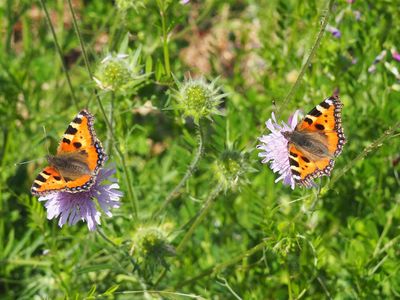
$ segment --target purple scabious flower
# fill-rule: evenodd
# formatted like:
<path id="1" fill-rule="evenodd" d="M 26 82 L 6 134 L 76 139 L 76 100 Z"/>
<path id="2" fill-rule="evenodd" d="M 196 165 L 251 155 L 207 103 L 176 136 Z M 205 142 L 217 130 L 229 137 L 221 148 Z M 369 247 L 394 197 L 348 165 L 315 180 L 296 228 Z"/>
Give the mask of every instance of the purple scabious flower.
<path id="1" fill-rule="evenodd" d="M 90 231 L 95 230 L 100 221 L 101 212 L 97 210 L 94 199 L 97 199 L 99 205 L 106 215 L 111 217 L 112 215 L 110 208 L 118 208 L 120 205 L 120 198 L 124 195 L 119 189 L 119 185 L 117 179 L 111 176 L 117 171 L 113 168 L 102 168 L 99 172 L 94 183 L 89 190 L 76 193 L 62 192 L 57 192 L 39 197 L 39 201 L 46 201 L 45 206 L 47 210 L 47 216 L 48 220 L 59 217 L 58 225 L 61 227 L 68 222 L 69 225 L 74 225 L 80 220 L 87 222 L 87 225 Z M 103 184 L 104 181 L 109 181 L 111 184 Z"/>
<path id="2" fill-rule="evenodd" d="M 341 36 L 341 33 L 339 29 L 335 27 L 328 25 L 327 24 L 326 30 L 331 33 L 333 37 L 338 38 L 342 37 Z"/>
<path id="3" fill-rule="evenodd" d="M 400 62 L 400 52 L 399 54 L 396 50 L 392 50 L 391 53 L 394 60 L 395 58 L 395 60 Z"/>
<path id="4" fill-rule="evenodd" d="M 292 175 L 289 162 L 288 143 L 287 139 L 282 134 L 282 132 L 294 130 L 298 122 L 298 117 L 301 110 L 297 110 L 294 114 L 289 117 L 288 124 L 282 121 L 280 125 L 276 120 L 274 113 L 272 113 L 272 117 L 266 121 L 266 127 L 270 130 L 270 134 L 261 136 L 258 140 L 262 143 L 256 147 L 260 150 L 263 151 L 257 155 L 262 158 L 261 163 L 270 163 L 270 167 L 275 173 L 277 172 L 281 175 L 274 181 L 277 182 L 283 179 L 283 184 L 290 185 L 293 190 L 295 186 L 295 181 Z"/>
<path id="5" fill-rule="evenodd" d="M 191 1 L 189 0 L 181 0 L 180 3 L 184 5 L 189 3 Z"/>

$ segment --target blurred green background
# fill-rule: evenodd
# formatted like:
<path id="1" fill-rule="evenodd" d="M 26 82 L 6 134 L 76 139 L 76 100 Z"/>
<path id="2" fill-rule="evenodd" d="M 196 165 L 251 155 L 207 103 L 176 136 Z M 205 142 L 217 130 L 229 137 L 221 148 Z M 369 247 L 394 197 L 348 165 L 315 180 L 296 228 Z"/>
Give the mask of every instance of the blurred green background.
<path id="1" fill-rule="evenodd" d="M 46 164 L 47 149 L 53 154 L 63 132 L 75 114 L 89 103 L 89 109 L 96 117 L 95 131 L 104 144 L 108 145 L 107 128 L 94 92 L 95 84 L 88 74 L 67 1 L 48 1 L 47 7 L 73 88 L 72 96 L 41 2 L 3 0 L 0 6 L 0 297 L 6 299 L 80 299 L 85 298 L 154 299 L 325 299 L 388 299 L 400 297 L 400 219 L 399 136 L 400 104 L 400 61 L 395 57 L 400 48 L 400 1 L 335 1 L 330 14 L 325 2 L 288 0 L 232 1 L 213 0 L 181 2 L 177 1 L 72 1 L 91 68 L 95 73 L 107 53 L 118 53 L 128 35 L 130 53 L 140 48 L 139 65 L 146 77 L 135 86 L 121 93 L 97 92 L 108 114 L 113 107 L 115 142 L 123 153 L 138 200 L 138 218 L 134 217 L 128 196 L 123 197 L 121 208 L 113 210 L 113 218 L 102 216 L 101 228 L 114 246 L 101 235 L 88 231 L 85 222 L 59 228 L 56 220 L 47 220 L 44 205 L 29 193 L 32 181 Z M 341 175 L 321 196 L 316 189 L 289 188 L 273 181 L 278 177 L 266 166 L 260 163 L 255 146 L 272 111 L 280 105 L 295 81 L 314 43 L 324 18 L 329 15 L 328 28 L 293 98 L 279 112 L 283 121 L 298 107 L 307 112 L 338 88 L 343 102 L 343 125 L 348 141 L 332 172 Z M 161 218 L 150 218 L 185 174 L 197 146 L 196 125 L 173 108 L 172 89 L 176 88 L 171 72 L 179 80 L 189 75 L 194 78 L 202 75 L 210 81 L 219 76 L 223 92 L 228 93 L 221 108 L 225 114 L 204 123 L 205 152 L 197 167 L 177 198 L 163 211 Z M 215 169 L 228 147 L 244 156 L 239 185 L 216 194 L 214 204 L 182 250 L 172 257 L 155 247 L 153 255 L 145 255 L 137 246 L 140 238 L 153 231 L 161 232 L 167 247 L 177 246 L 216 185 L 218 178 Z M 121 164 L 112 151 L 109 159 L 116 164 L 121 187 L 126 196 L 127 186 Z M 390 128 L 395 129 L 366 155 L 364 149 Z M 327 188 L 329 180 L 325 177 L 317 184 Z M 128 256 L 140 266 L 135 271 Z M 373 60 L 385 50 L 380 61 Z M 158 280 L 166 266 L 169 271 Z"/>

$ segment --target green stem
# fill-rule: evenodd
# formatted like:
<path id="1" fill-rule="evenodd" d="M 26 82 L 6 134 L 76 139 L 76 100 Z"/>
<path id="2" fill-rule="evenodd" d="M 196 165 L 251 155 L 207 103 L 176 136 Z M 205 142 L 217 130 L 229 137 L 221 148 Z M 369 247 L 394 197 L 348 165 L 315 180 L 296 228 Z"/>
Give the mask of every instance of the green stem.
<path id="1" fill-rule="evenodd" d="M 96 231 L 101 238 L 102 238 L 116 250 L 116 252 L 122 253 L 123 255 L 127 257 L 128 261 L 129 260 L 133 267 L 133 270 L 136 270 L 138 266 L 137 265 L 135 261 L 133 259 L 131 255 L 117 246 L 116 244 L 109 239 L 101 229 L 97 229 Z"/>
<path id="2" fill-rule="evenodd" d="M 130 174 L 128 171 L 126 164 L 125 159 L 121 151 L 115 142 L 113 144 L 114 148 L 122 166 L 126 187 L 127 185 L 129 199 L 131 203 L 135 219 L 137 219 L 138 213 L 138 199 L 136 193 L 133 189 L 131 185 Z M 69 8 L 73 17 L 73 22 L 80 44 L 84 58 L 85 63 L 87 71 L 91 80 L 93 78 L 89 63 L 87 54 L 79 28 L 77 22 L 73 8 L 70 0 L 68 0 Z M 115 136 L 112 129 L 112 125 L 109 120 L 106 113 L 96 88 L 94 88 L 94 92 L 96 97 L 97 102 L 99 106 L 104 119 L 108 128 L 113 141 L 115 140 Z"/>
<path id="3" fill-rule="evenodd" d="M 177 254 L 179 254 L 183 249 L 197 227 L 203 220 L 209 212 L 217 197 L 223 188 L 223 184 L 219 183 L 210 194 L 205 202 L 205 203 L 202 209 L 187 232 L 186 232 L 184 236 L 179 244 L 176 249 Z"/>
<path id="4" fill-rule="evenodd" d="M 114 119 L 113 112 L 114 106 L 115 94 L 112 90 L 111 95 L 110 106 L 109 117 L 111 128 L 110 127 L 106 128 L 108 129 L 107 134 L 106 153 L 108 153 L 109 156 L 111 156 L 111 146 L 113 143 L 113 137 L 112 133 L 113 129 L 113 123 Z"/>
<path id="5" fill-rule="evenodd" d="M 163 3 L 159 3 L 160 13 L 162 26 L 163 42 L 163 49 L 164 61 L 165 69 L 167 77 L 170 77 L 171 75 L 170 60 L 169 56 L 168 39 L 168 34 L 166 22 L 166 13 L 165 4 Z"/>
<path id="6" fill-rule="evenodd" d="M 200 273 L 200 274 L 194 276 L 176 285 L 175 288 L 180 288 L 186 285 L 193 283 L 202 278 L 213 274 L 218 273 L 227 268 L 241 261 L 245 258 L 250 256 L 257 252 L 261 251 L 265 246 L 265 242 L 264 241 L 238 255 L 224 262 L 220 263 L 208 268 Z"/>
<path id="7" fill-rule="evenodd" d="M 220 192 L 223 188 L 223 184 L 219 183 L 210 194 L 205 202 L 203 207 L 199 214 L 197 216 L 189 229 L 185 234 L 181 241 L 176 248 L 176 252 L 178 256 L 182 250 L 183 249 L 197 227 L 202 221 L 205 217 L 211 208 L 214 203 L 216 198 Z M 154 286 L 156 287 L 166 274 L 166 269 L 164 268 L 157 280 Z"/>
<path id="8" fill-rule="evenodd" d="M 166 207 L 178 196 L 180 191 L 185 184 L 192 175 L 198 164 L 202 155 L 204 148 L 204 140 L 202 130 L 203 132 L 202 126 L 200 122 L 197 128 L 197 134 L 198 146 L 195 154 L 185 174 L 178 184 L 168 195 L 163 203 L 158 210 L 154 213 L 152 217 L 153 219 L 159 216 L 163 212 L 164 212 Z"/>
<path id="9" fill-rule="evenodd" d="M 303 78 L 307 68 L 308 68 L 311 63 L 311 61 L 315 55 L 316 52 L 319 47 L 321 41 L 323 36 L 331 14 L 334 1 L 335 0 L 329 0 L 327 7 L 327 12 L 325 16 L 323 18 L 322 24 L 316 39 L 312 47 L 309 55 L 306 61 L 302 67 L 300 72 L 294 84 L 289 91 L 287 95 L 284 99 L 282 103 L 278 108 L 276 114 L 277 116 L 281 108 L 286 107 L 288 102 L 289 102 L 297 90 L 302 79 Z"/>
<path id="10" fill-rule="evenodd" d="M 59 55 L 64 73 L 66 77 L 69 88 L 71 93 L 71 97 L 76 108 L 77 110 L 81 109 L 78 106 L 74 91 L 67 67 L 64 60 L 64 56 L 63 54 L 60 46 L 52 23 L 49 15 L 45 1 L 46 0 L 40 0 L 40 2 L 45 13 L 46 18 L 52 34 L 54 43 L 56 47 L 56 49 Z"/>

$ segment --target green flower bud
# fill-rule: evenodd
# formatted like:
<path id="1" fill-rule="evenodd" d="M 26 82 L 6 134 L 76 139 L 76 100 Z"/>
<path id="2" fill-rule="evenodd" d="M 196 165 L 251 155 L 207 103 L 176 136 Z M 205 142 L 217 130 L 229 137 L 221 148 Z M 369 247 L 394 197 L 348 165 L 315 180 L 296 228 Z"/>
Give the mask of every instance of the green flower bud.
<path id="1" fill-rule="evenodd" d="M 217 178 L 219 182 L 223 184 L 225 190 L 230 189 L 235 189 L 242 184 L 246 184 L 247 180 L 244 176 L 246 172 L 253 171 L 246 161 L 246 155 L 242 152 L 230 149 L 225 149 L 221 154 L 214 164 L 214 170 Z"/>
<path id="2" fill-rule="evenodd" d="M 182 111 L 184 117 L 193 117 L 195 123 L 198 124 L 200 119 L 205 118 L 211 119 L 213 114 L 217 114 L 221 115 L 221 112 L 218 107 L 221 103 L 223 98 L 228 95 L 220 92 L 221 88 L 216 86 L 217 79 L 208 84 L 203 78 L 197 79 L 189 79 L 180 84 L 175 77 L 176 83 L 178 87 L 178 90 L 174 92 L 173 96 L 177 102 L 176 108 Z"/>
<path id="3" fill-rule="evenodd" d="M 123 13 L 126 13 L 128 10 L 133 9 L 137 11 L 139 7 L 145 7 L 144 1 L 136 0 L 117 0 L 115 1 L 118 11 L 119 11 Z"/>
<path id="4" fill-rule="evenodd" d="M 126 54 L 108 55 L 102 60 L 95 73 L 94 80 L 100 89 L 108 91 L 124 91 L 129 90 L 143 80 L 149 74 L 139 74 L 140 69 L 137 64 L 140 53 L 140 47 L 131 55 Z"/>
<path id="5" fill-rule="evenodd" d="M 168 268 L 168 265 L 166 261 L 166 257 L 173 256 L 175 255 L 175 249 L 170 243 L 167 237 L 167 234 L 162 228 L 154 226 L 148 226 L 144 227 L 139 227 L 133 236 L 135 236 L 132 245 L 131 253 L 135 256 L 142 269 L 146 275 L 151 276 L 158 266 L 163 266 Z"/>

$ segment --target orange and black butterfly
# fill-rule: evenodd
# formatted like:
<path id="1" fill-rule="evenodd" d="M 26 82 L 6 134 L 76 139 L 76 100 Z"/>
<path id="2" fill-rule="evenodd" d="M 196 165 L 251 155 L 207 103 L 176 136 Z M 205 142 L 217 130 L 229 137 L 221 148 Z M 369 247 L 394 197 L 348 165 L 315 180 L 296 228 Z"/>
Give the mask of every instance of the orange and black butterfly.
<path id="1" fill-rule="evenodd" d="M 59 144 L 56 155 L 48 155 L 47 159 L 50 164 L 41 171 L 34 181 L 31 190 L 32 194 L 41 196 L 53 192 L 58 192 L 62 191 L 74 193 L 88 190 L 94 183 L 97 175 L 102 167 L 107 157 L 100 142 L 97 138 L 93 127 L 94 117 L 86 110 L 81 110 L 76 116 L 69 125 L 63 136 Z"/>
<path id="2" fill-rule="evenodd" d="M 310 111 L 297 125 L 293 131 L 287 131 L 282 133 L 288 141 L 288 147 L 290 168 L 296 183 L 308 187 L 313 186 L 313 179 L 320 177 L 324 175 L 329 176 L 334 165 L 335 159 L 342 151 L 343 146 L 346 142 L 342 127 L 341 112 L 343 106 L 337 94 L 324 100 Z"/>

